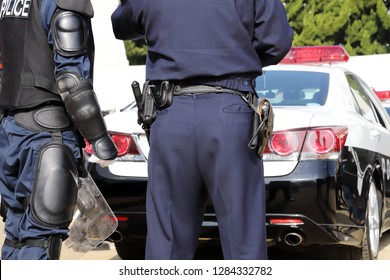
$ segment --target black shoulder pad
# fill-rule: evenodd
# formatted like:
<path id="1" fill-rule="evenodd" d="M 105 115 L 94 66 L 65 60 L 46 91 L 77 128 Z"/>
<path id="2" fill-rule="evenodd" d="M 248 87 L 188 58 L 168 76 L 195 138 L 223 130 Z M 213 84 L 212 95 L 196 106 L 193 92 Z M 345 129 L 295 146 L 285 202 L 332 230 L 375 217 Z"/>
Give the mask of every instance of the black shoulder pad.
<path id="1" fill-rule="evenodd" d="M 65 10 L 68 10 L 78 12 L 83 14 L 91 18 L 94 16 L 94 12 L 93 7 L 90 1 L 91 0 L 56 0 L 57 6 Z"/>

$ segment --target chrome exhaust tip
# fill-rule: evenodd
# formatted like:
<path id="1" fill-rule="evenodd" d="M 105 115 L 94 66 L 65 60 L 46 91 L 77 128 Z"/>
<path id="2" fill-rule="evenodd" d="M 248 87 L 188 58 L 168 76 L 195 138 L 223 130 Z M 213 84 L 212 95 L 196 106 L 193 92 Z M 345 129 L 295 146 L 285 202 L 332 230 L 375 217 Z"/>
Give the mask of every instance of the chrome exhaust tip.
<path id="1" fill-rule="evenodd" d="M 302 243 L 304 239 L 303 237 L 300 233 L 294 232 L 289 232 L 291 233 L 287 233 L 284 237 L 284 241 L 288 246 L 292 246 L 293 247 L 298 246 Z"/>
<path id="2" fill-rule="evenodd" d="M 122 234 L 118 231 L 114 231 L 108 238 L 109 241 L 114 242 L 119 242 L 123 239 Z"/>

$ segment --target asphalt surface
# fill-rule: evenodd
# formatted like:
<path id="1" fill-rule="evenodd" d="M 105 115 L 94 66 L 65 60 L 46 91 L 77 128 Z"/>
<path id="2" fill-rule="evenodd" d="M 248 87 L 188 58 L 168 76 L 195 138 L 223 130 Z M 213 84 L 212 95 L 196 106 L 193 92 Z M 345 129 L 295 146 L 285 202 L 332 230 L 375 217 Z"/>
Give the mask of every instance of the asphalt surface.
<path id="1" fill-rule="evenodd" d="M 109 242 L 105 242 L 93 250 L 86 253 L 82 252 L 76 252 L 64 245 L 62 249 L 61 260 L 121 260 L 117 254 L 113 243 Z M 329 250 L 324 248 L 306 253 L 282 253 L 275 249 L 270 249 L 269 256 L 271 260 L 289 260 L 293 259 L 302 260 L 308 259 L 321 260 L 333 260 L 332 250 Z M 390 230 L 384 234 L 380 240 L 379 260 L 390 260 Z M 200 252 L 200 259 L 220 259 L 221 255 L 219 250 L 212 246 L 202 245 Z M 0 240 L 4 240 L 5 235 L 4 232 L 4 223 L 0 221 Z"/>

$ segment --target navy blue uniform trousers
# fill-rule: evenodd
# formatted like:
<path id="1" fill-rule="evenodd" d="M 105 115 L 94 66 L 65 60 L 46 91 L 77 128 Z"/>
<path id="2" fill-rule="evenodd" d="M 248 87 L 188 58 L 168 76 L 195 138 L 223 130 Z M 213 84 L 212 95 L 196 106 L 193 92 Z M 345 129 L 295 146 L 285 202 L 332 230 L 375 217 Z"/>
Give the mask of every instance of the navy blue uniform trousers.
<path id="1" fill-rule="evenodd" d="M 37 170 L 36 169 L 40 148 L 45 144 L 52 140 L 52 134 L 48 132 L 39 133 L 30 131 L 16 124 L 13 117 L 8 116 L 1 121 L 0 132 L 0 189 L 2 197 L 10 207 L 7 212 L 5 224 L 6 238 L 17 242 L 21 242 L 28 238 L 43 239 L 56 234 L 67 236 L 68 228 L 50 228 L 42 226 L 33 219 L 30 212 L 30 207 L 25 208 L 24 202 L 28 199 L 32 192 L 34 180 Z M 14 260 L 21 259 L 28 260 L 47 259 L 47 249 L 42 247 L 25 246 L 19 249 L 3 245 L 2 250 L 2 260 Z M 62 137 L 63 143 L 69 146 L 72 150 L 75 158 L 79 159 L 81 157 L 78 137 L 75 131 L 67 131 L 62 133 Z"/>
<path id="2" fill-rule="evenodd" d="M 203 218 L 206 200 L 205 191 L 206 189 L 215 209 L 219 230 L 224 259 L 267 259 L 265 211 L 265 195 L 263 169 L 263 161 L 247 146 L 251 136 L 251 124 L 254 113 L 239 95 L 226 94 L 209 94 L 185 96 L 175 96 L 173 103 L 169 108 L 158 112 L 157 118 L 151 127 L 150 148 L 148 171 L 149 178 L 147 196 L 147 223 L 148 229 L 146 251 L 146 259 L 193 259 Z"/>

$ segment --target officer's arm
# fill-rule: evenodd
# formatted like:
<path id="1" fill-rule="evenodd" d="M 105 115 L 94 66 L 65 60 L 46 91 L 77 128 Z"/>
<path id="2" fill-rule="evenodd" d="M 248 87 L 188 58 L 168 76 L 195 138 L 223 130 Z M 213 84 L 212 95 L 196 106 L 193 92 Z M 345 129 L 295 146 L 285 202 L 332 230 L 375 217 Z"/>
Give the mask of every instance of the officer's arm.
<path id="1" fill-rule="evenodd" d="M 280 0 L 256 0 L 256 14 L 254 42 L 254 45 L 261 60 L 263 67 L 266 66 L 276 64 L 283 59 L 290 49 L 291 47 L 293 36 L 293 31 L 287 20 L 287 15 L 284 7 Z"/>
<path id="2" fill-rule="evenodd" d="M 124 40 L 133 40 L 143 38 L 145 34 L 142 24 L 142 8 L 139 6 L 143 4 L 143 1 L 128 1 L 122 0 L 122 2 L 113 13 L 111 17 L 112 25 L 114 34 L 117 39 Z"/>
<path id="3" fill-rule="evenodd" d="M 91 33 L 90 26 L 90 18 L 84 14 L 68 10 L 58 9 L 51 20 L 50 31 L 53 41 L 53 47 L 55 54 L 55 58 L 57 65 L 56 77 L 58 89 L 69 115 L 82 136 L 90 142 L 96 156 L 101 159 L 106 160 L 114 159 L 117 155 L 117 149 L 108 134 L 98 101 L 94 91 L 91 79 L 88 78 L 90 66 L 90 62 L 87 55 L 88 49 L 88 37 Z"/>

